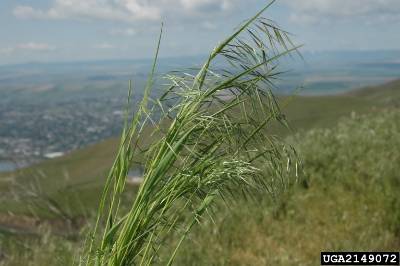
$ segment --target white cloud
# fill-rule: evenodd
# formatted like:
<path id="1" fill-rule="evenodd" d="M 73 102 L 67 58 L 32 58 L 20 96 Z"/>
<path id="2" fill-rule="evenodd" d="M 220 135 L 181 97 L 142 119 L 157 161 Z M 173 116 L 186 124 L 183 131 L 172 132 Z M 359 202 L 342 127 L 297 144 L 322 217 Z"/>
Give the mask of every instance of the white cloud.
<path id="1" fill-rule="evenodd" d="M 115 48 L 115 46 L 111 44 L 104 42 L 102 43 L 96 44 L 95 43 L 94 48 L 99 49 L 111 49 Z"/>
<path id="2" fill-rule="evenodd" d="M 108 32 L 112 35 L 127 36 L 133 36 L 137 34 L 137 31 L 133 28 L 114 28 L 116 29 L 112 29 Z"/>
<path id="3" fill-rule="evenodd" d="M 7 48 L 0 48 L 0 54 L 7 55 L 9 55 L 13 53 L 14 52 L 14 48 L 10 47 L 5 47 Z"/>
<path id="4" fill-rule="evenodd" d="M 62 18 L 61 14 L 56 10 L 54 9 L 50 9 L 46 12 L 41 10 L 35 9 L 33 7 L 29 6 L 17 6 L 13 11 L 14 16 L 21 19 L 38 19 L 49 18 L 53 19 Z"/>
<path id="5" fill-rule="evenodd" d="M 182 5 L 184 9 L 188 10 L 199 11 L 206 10 L 204 11 L 209 11 L 213 9 L 215 10 L 219 10 L 224 11 L 222 10 L 227 10 L 233 7 L 235 1 L 229 0 L 178 0 L 176 4 L 180 4 Z"/>
<path id="6" fill-rule="evenodd" d="M 43 12 L 36 10 L 29 6 L 17 6 L 13 11 L 14 16 L 21 19 L 35 18 L 39 18 L 43 16 Z"/>
<path id="7" fill-rule="evenodd" d="M 17 18 L 26 19 L 55 19 L 78 18 L 104 19 L 109 20 L 131 21 L 136 20 L 152 20 L 159 19 L 159 11 L 154 7 L 148 5 L 148 4 L 137 1 L 123 0 L 87 0 L 83 1 L 79 0 L 55 0 L 55 1 L 52 7 L 46 10 L 36 9 L 30 6 L 23 6 L 21 5 L 16 7 L 13 12 Z"/>
<path id="8" fill-rule="evenodd" d="M 33 42 L 30 42 L 26 43 L 18 44 L 16 47 L 16 49 L 23 50 L 36 51 L 40 52 L 51 51 L 55 50 L 55 47 L 50 45 L 46 43 L 39 43 Z"/>
<path id="9" fill-rule="evenodd" d="M 343 19 L 360 17 L 372 22 L 384 22 L 390 20 L 400 20 L 400 0 L 284 0 L 284 2 L 291 10 L 290 18 L 294 21 L 302 23 L 313 23 L 335 19 Z"/>
<path id="10" fill-rule="evenodd" d="M 37 9 L 31 6 L 23 5 L 16 6 L 13 12 L 16 17 L 22 19 L 61 19 L 74 18 L 97 19 L 131 22 L 134 21 L 157 21 L 166 16 L 172 16 L 177 15 L 183 18 L 189 18 L 195 16 L 210 16 L 218 12 L 230 11 L 240 0 L 84 0 L 54 0 L 50 8 L 46 9 Z"/>
<path id="11" fill-rule="evenodd" d="M 27 51 L 28 52 L 49 52 L 53 51 L 57 48 L 46 43 L 26 42 L 28 43 L 21 43 L 11 47 L 0 48 L 0 54 L 2 54 L 9 55 L 14 53 Z"/>
<path id="12" fill-rule="evenodd" d="M 201 23 L 202 28 L 203 28 L 207 30 L 215 30 L 217 29 L 217 25 L 209 21 L 203 21 L 205 22 Z"/>

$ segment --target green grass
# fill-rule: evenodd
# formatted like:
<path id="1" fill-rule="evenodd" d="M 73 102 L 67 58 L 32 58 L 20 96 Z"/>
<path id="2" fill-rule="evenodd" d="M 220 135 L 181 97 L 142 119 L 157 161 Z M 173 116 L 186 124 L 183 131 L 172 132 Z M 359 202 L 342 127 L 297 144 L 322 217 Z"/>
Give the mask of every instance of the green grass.
<path id="1" fill-rule="evenodd" d="M 49 196 L 55 199 L 63 204 L 73 206 L 77 200 L 82 201 L 83 204 L 94 207 L 101 191 L 101 183 L 103 182 L 115 155 L 118 143 L 116 139 L 111 139 L 89 147 L 72 152 L 64 157 L 46 161 L 10 174 L 4 174 L 5 178 L 12 176 L 14 181 L 29 187 L 31 183 L 35 184 L 38 179 L 39 187 Z M 17 193 L 25 188 L 18 188 L 9 181 L 0 182 L 0 190 L 4 196 L 6 204 L 2 204 L 0 208 L 1 213 L 10 211 L 23 214 L 29 213 L 28 207 L 23 200 L 20 202 L 13 200 L 6 200 L 11 196 L 10 187 Z M 73 211 L 77 214 L 82 214 L 78 208 Z"/>
<path id="2" fill-rule="evenodd" d="M 192 229 L 212 208 L 219 201 L 228 202 L 237 198 L 237 194 L 250 198 L 258 191 L 270 192 L 273 196 L 278 189 L 282 189 L 292 182 L 290 176 L 297 176 L 298 164 L 295 149 L 279 138 L 269 133 L 266 129 L 273 121 L 286 127 L 287 123 L 271 90 L 273 78 L 278 75 L 275 71 L 279 59 L 296 50 L 286 34 L 270 21 L 259 16 L 269 5 L 255 16 L 247 21 L 215 48 L 197 74 L 173 73 L 165 76 L 170 84 L 166 92 L 149 107 L 148 103 L 158 56 L 159 41 L 154 63 L 142 101 L 131 122 L 125 124 L 118 153 L 105 184 L 94 229 L 88 238 L 88 244 L 83 256 L 83 265 L 151 265 L 159 261 L 171 265 L 181 244 Z M 126 190 L 125 181 L 127 173 L 135 157 L 135 151 L 144 127 L 151 124 L 155 133 L 159 134 L 145 150 L 143 163 L 145 168 L 143 182 L 134 198 L 127 199 L 124 195 Z M 236 71 L 216 70 L 215 59 L 227 60 Z M 174 244 L 164 241 L 175 233 L 181 239 Z M 163 248 L 168 248 L 170 254 L 162 254 Z M 164 127 L 166 120 L 170 122 Z"/>
<path id="3" fill-rule="evenodd" d="M 400 107 L 400 79 L 392 82 L 373 87 L 361 88 L 345 94 L 330 96 L 298 96 L 293 98 L 284 110 L 288 118 L 290 124 L 296 133 L 299 130 L 321 127 L 325 128 L 334 126 L 341 117 L 347 116 L 353 112 L 364 114 L 372 112 L 377 112 L 380 110 L 391 107 Z"/>
<path id="4" fill-rule="evenodd" d="M 398 194 L 400 187 L 399 171 L 400 151 L 400 109 L 378 111 L 367 115 L 347 116 L 329 129 L 310 129 L 293 138 L 299 143 L 298 148 L 303 156 L 305 182 L 293 187 L 277 201 L 273 202 L 270 196 L 261 197 L 257 202 L 240 201 L 232 204 L 228 210 L 222 203 L 217 207 L 213 222 L 209 220 L 201 220 L 201 225 L 193 231 L 182 247 L 177 256 L 176 265 L 318 265 L 320 250 L 400 250 L 400 201 Z M 44 235 L 40 238 L 21 242 L 31 249 L 26 249 L 11 243 L 2 242 L 3 251 L 10 256 L 6 265 L 20 265 L 30 261 L 32 265 L 52 265 L 56 261 L 61 265 L 69 265 L 70 259 L 79 253 L 81 243 Z M 55 251 L 57 245 L 63 248 L 63 252 Z M 168 240 L 175 244 L 178 239 L 173 238 Z M 59 258 L 68 258 L 62 263 Z"/>
<path id="5" fill-rule="evenodd" d="M 55 235 L 49 228 L 43 227 L 39 229 L 40 234 L 39 237 L 31 236 L 16 236 L 8 237 L 0 232 L 0 248 L 1 246 L 0 263 L 1 266 L 18 266 L 22 265 L 31 266 L 54 265 L 72 265 L 77 262 L 80 248 L 80 242 L 60 236 Z"/>
<path id="6" fill-rule="evenodd" d="M 398 193 L 400 186 L 399 168 L 400 154 L 400 111 L 396 109 L 367 115 L 358 115 L 340 121 L 338 125 L 330 129 L 316 129 L 300 134 L 294 138 L 303 157 L 306 182 L 288 192 L 281 200 L 272 205 L 268 197 L 254 204 L 243 202 L 233 205 L 229 211 L 221 205 L 216 221 L 216 225 L 206 221 L 201 228 L 196 229 L 178 257 L 180 265 L 319 265 L 319 254 L 322 250 L 335 251 L 365 251 L 400 250 L 400 200 Z"/>

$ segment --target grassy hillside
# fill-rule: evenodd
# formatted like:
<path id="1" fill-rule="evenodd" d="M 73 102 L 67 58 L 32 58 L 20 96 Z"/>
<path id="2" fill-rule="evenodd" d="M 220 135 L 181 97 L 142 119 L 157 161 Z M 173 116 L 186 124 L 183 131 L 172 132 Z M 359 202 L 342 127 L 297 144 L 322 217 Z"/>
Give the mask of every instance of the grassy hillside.
<path id="1" fill-rule="evenodd" d="M 2 175 L 7 181 L 0 182 L 0 189 L 3 195 L 8 194 L 11 186 L 17 194 L 19 190 L 30 189 L 43 191 L 49 196 L 61 202 L 71 201 L 71 205 L 78 199 L 83 202 L 89 202 L 96 201 L 96 196 L 100 191 L 99 183 L 101 184 L 102 177 L 106 175 L 109 169 L 115 155 L 118 144 L 117 139 L 111 139 L 83 149 L 75 151 L 65 156 L 40 163 L 13 173 Z M 22 202 L 11 200 L 5 205 L 1 204 L 0 211 L 9 211 L 27 213 L 27 205 Z M 11 183 L 16 182 L 24 187 L 19 188 Z"/>
<path id="2" fill-rule="evenodd" d="M 14 213 L 31 213 L 25 201 L 16 202 L 12 196 L 16 188 L 12 183 L 16 182 L 30 187 L 30 183 L 34 183 L 34 189 L 44 191 L 48 197 L 53 199 L 71 212 L 71 215 L 78 215 L 96 206 L 103 181 L 111 166 L 118 144 L 118 138 L 107 140 L 83 149 L 75 151 L 63 157 L 43 162 L 14 173 L 0 175 L 0 190 L 4 204 L 0 204 L 0 212 L 6 213 L 10 211 Z M 290 98 L 281 98 L 283 105 L 284 111 L 294 132 L 318 127 L 323 128 L 334 126 L 341 117 L 348 116 L 353 112 L 360 114 L 375 112 L 388 107 L 395 107 L 400 105 L 400 81 L 395 81 L 381 86 L 359 89 L 347 94 L 332 96 L 297 96 Z M 282 131 L 278 128 L 272 129 L 281 135 Z M 39 210 L 40 215 L 47 214 Z M 70 206 L 82 206 L 78 208 Z"/>
<path id="3" fill-rule="evenodd" d="M 272 200 L 269 196 L 261 195 L 254 201 L 245 201 L 238 198 L 238 202 L 228 205 L 221 205 L 215 210 L 219 213 L 214 220 L 202 220 L 201 226 L 196 227 L 178 254 L 176 265 L 318 265 L 320 250 L 348 250 L 359 251 L 400 250 L 400 200 L 398 193 L 400 186 L 399 172 L 400 150 L 400 109 L 390 109 L 365 115 L 354 114 L 349 117 L 341 119 L 338 124 L 328 129 L 312 129 L 291 137 L 302 154 L 304 166 L 304 181 L 292 187 L 278 199 Z M 21 247 L 13 242 L 4 242 L 5 252 L 11 255 L 7 265 L 20 265 L 30 260 L 32 265 L 69 265 L 78 252 L 80 243 L 71 241 L 52 235 L 45 236 L 31 240 L 30 245 L 24 242 L 30 248 L 21 253 Z M 172 242 L 178 241 L 173 238 L 168 240 Z"/>
<path id="4" fill-rule="evenodd" d="M 399 109 L 366 115 L 355 115 L 340 121 L 338 125 L 330 129 L 314 129 L 295 137 L 299 150 L 303 157 L 306 182 L 289 190 L 280 201 L 273 203 L 268 197 L 256 202 L 240 202 L 228 210 L 222 205 L 215 226 L 210 220 L 198 228 L 181 252 L 179 265 L 319 265 L 319 254 L 322 250 L 341 251 L 361 251 L 400 250 L 400 201 L 398 194 L 400 187 L 399 165 L 400 159 L 400 114 Z"/>
<path id="5" fill-rule="evenodd" d="M 380 109 L 390 107 L 398 107 L 400 104 L 400 79 L 389 83 L 373 87 L 361 88 L 347 93 L 334 96 L 299 96 L 290 101 L 285 109 L 289 121 L 295 131 L 317 127 L 330 127 L 336 124 L 339 118 L 348 115 L 352 112 L 363 113 L 375 112 Z"/>

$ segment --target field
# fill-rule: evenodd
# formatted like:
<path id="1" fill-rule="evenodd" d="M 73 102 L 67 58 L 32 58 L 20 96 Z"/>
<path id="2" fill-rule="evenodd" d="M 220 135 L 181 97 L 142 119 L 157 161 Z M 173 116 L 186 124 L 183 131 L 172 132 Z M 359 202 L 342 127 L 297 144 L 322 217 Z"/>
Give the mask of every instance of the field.
<path id="1" fill-rule="evenodd" d="M 304 162 L 304 173 L 301 181 L 278 198 L 273 199 L 268 195 L 258 195 L 256 201 L 246 202 L 241 198 L 228 209 L 224 204 L 216 208 L 218 215 L 214 225 L 210 220 L 206 220 L 190 235 L 189 244 L 184 246 L 178 255 L 177 265 L 314 265 L 318 262 L 320 250 L 399 250 L 400 244 L 400 202 L 396 195 L 400 185 L 398 173 L 400 129 L 400 81 L 395 81 L 384 85 L 356 90 L 347 94 L 332 96 L 312 96 L 280 97 L 281 102 L 285 103 L 284 111 L 290 122 L 293 133 L 287 134 L 287 138 L 297 145 Z M 0 187 L 2 198 L 0 221 L 1 247 L 5 261 L 11 265 L 19 265 L 29 257 L 32 265 L 67 265 L 78 252 L 80 234 L 76 231 L 83 223 L 84 217 L 90 217 L 96 208 L 102 185 L 116 153 L 118 139 L 111 139 L 71 153 L 63 157 L 41 163 L 14 173 L 0 175 Z M 21 242 L 25 247 L 21 256 L 15 256 L 15 250 L 21 250 Z M 59 230 L 69 223 L 70 232 Z M 270 129 L 282 135 L 282 130 L 277 127 Z"/>

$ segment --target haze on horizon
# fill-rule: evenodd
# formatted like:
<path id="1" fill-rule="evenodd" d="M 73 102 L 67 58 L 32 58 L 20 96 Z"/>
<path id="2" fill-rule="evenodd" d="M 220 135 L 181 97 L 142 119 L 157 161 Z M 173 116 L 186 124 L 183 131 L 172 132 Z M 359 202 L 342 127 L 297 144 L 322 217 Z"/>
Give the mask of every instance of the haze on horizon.
<path id="1" fill-rule="evenodd" d="M 165 23 L 164 33 L 161 51 L 161 57 L 183 56 L 204 54 L 234 27 L 266 5 L 270 1 L 252 0 L 245 1 L 233 0 L 46 0 L 29 1 L 25 0 L 2 0 L 0 4 L 0 65 L 38 61 L 45 62 L 91 60 L 148 58 L 152 56 L 161 22 Z M 398 49 L 400 42 L 400 1 L 396 0 L 278 0 L 264 15 L 269 18 L 280 22 L 280 26 L 297 34 L 293 37 L 297 43 L 305 44 L 305 50 L 312 51 L 337 50 L 385 50 Z"/>

